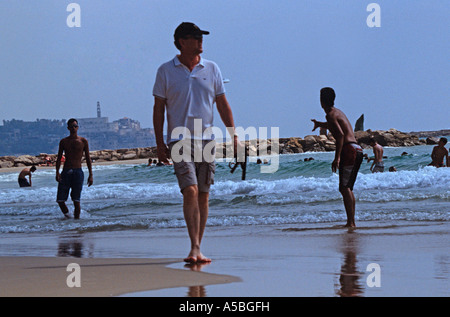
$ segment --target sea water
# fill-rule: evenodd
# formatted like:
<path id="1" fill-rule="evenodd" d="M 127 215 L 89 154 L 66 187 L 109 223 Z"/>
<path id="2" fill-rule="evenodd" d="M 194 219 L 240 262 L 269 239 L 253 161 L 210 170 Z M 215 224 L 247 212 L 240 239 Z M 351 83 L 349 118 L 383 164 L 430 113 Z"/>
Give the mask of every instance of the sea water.
<path id="1" fill-rule="evenodd" d="M 144 164 L 132 165 L 125 162 L 113 165 L 97 165 L 93 167 L 94 185 L 90 187 L 84 186 L 81 201 L 82 211 L 80 220 L 65 220 L 56 202 L 57 186 L 54 169 L 37 169 L 32 178 L 33 188 L 18 188 L 17 173 L 0 173 L 0 234 L 4 235 L 70 232 L 78 233 L 126 230 L 138 230 L 159 231 L 185 227 L 182 211 L 182 198 L 172 166 L 155 167 Z M 208 230 L 267 225 L 277 227 L 293 227 L 303 224 L 322 224 L 339 225 L 345 223 L 346 218 L 341 196 L 338 190 L 338 175 L 331 172 L 331 163 L 334 158 L 334 152 L 308 153 L 280 155 L 278 170 L 274 173 L 261 173 L 261 165 L 256 164 L 256 158 L 252 158 L 248 164 L 246 181 L 241 180 L 241 171 L 239 167 L 232 175 L 227 161 L 218 159 L 214 183 L 210 193 L 210 209 L 208 223 Z M 385 172 L 372 174 L 369 169 L 372 162 L 363 161 L 354 189 L 356 200 L 356 222 L 363 221 L 446 222 L 450 220 L 450 168 L 430 168 L 432 146 L 414 146 L 416 147 L 385 148 Z M 389 166 L 395 166 L 398 172 L 388 172 Z M 371 149 L 363 151 L 373 157 Z M 69 199 L 69 209 L 74 209 Z M 87 180 L 87 170 L 84 166 L 85 175 Z M 304 161 L 312 156 L 313 160 Z M 265 157 L 270 163 L 271 157 Z"/>

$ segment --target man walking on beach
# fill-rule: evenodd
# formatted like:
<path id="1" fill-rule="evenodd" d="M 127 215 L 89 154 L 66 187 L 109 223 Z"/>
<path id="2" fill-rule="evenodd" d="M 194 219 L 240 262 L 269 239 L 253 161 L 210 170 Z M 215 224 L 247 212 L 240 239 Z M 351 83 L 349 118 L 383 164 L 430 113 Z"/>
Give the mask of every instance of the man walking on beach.
<path id="1" fill-rule="evenodd" d="M 84 178 L 84 174 L 82 170 L 82 156 L 85 155 L 86 163 L 89 171 L 89 175 L 87 183 L 90 187 L 93 183 L 92 165 L 90 157 L 88 142 L 85 138 L 78 136 L 78 124 L 77 120 L 72 118 L 68 120 L 67 127 L 70 132 L 70 135 L 60 141 L 56 165 L 56 180 L 58 184 L 57 201 L 61 210 L 66 218 L 70 218 L 68 208 L 65 203 L 68 198 L 69 192 L 71 189 L 71 196 L 74 206 L 74 218 L 79 219 L 81 210 L 80 201 Z M 61 160 L 64 152 L 65 156 L 65 161 L 61 175 L 59 171 L 61 164 Z"/>
<path id="2" fill-rule="evenodd" d="M 34 165 L 30 168 L 23 168 L 18 177 L 18 183 L 20 187 L 30 187 L 32 186 L 32 182 L 31 180 L 32 174 L 36 169 L 36 167 Z M 29 178 L 29 181 L 27 181 L 26 176 L 30 177 Z"/>
<path id="3" fill-rule="evenodd" d="M 442 137 L 439 141 L 437 146 L 434 147 L 431 155 L 432 161 L 429 165 L 437 167 L 442 167 L 447 166 L 450 167 L 450 163 L 448 157 L 448 151 L 445 147 L 448 138 Z M 445 166 L 444 164 L 444 157 L 446 162 Z"/>
<path id="4" fill-rule="evenodd" d="M 203 36 L 210 33 L 189 22 L 183 22 L 176 29 L 174 35 L 175 45 L 181 53 L 169 61 L 163 64 L 158 69 L 153 90 L 154 102 L 153 122 L 157 144 L 158 160 L 168 165 L 168 157 L 172 157 L 175 172 L 183 198 L 183 211 L 191 243 L 191 249 L 185 261 L 193 263 L 202 263 L 212 261 L 201 253 L 200 247 L 207 220 L 209 208 L 209 193 L 210 185 L 214 183 L 215 164 L 214 159 L 215 148 L 210 146 L 212 137 L 203 132 L 211 128 L 213 124 L 213 106 L 215 102 L 221 118 L 225 126 L 233 133 L 235 149 L 237 142 L 237 137 L 234 133 L 234 121 L 230 106 L 226 98 L 223 80 L 219 67 L 213 62 L 199 57 L 203 50 Z M 179 152 L 180 148 L 177 144 L 183 137 L 174 131 L 179 131 L 181 126 L 191 137 L 183 139 L 183 144 L 199 146 L 202 153 L 208 152 L 208 156 L 202 154 L 200 160 L 191 153 L 190 157 L 183 154 L 182 159 L 175 159 L 174 155 L 180 158 Z M 164 116 L 167 109 L 167 147 L 163 137 Z M 200 124 L 200 135 L 194 133 Z M 183 146 L 181 150 L 185 151 L 188 147 Z"/>
<path id="5" fill-rule="evenodd" d="M 335 93 L 332 88 L 326 87 L 321 89 L 320 94 L 320 99 L 321 105 L 326 114 L 326 122 L 319 122 L 312 118 L 314 124 L 313 131 L 317 128 L 326 128 L 331 132 L 336 141 L 336 149 L 334 161 L 332 163 L 332 172 L 339 170 L 339 190 L 343 197 L 347 218 L 346 227 L 355 227 L 355 198 L 353 192 L 353 188 L 363 157 L 363 150 L 357 143 L 350 122 L 342 111 L 334 107 Z"/>
<path id="6" fill-rule="evenodd" d="M 370 147 L 371 145 L 373 150 L 374 156 L 374 161 L 369 169 L 373 172 L 371 173 L 384 172 L 384 164 L 382 160 L 383 158 L 383 147 L 379 144 L 377 142 L 374 138 L 370 138 L 369 143 Z"/>

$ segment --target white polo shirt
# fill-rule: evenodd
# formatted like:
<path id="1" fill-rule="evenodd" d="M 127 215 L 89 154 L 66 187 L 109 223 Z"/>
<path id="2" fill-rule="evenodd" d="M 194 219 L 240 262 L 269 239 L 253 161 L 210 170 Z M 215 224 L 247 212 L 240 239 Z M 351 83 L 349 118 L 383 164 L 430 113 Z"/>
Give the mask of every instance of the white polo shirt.
<path id="1" fill-rule="evenodd" d="M 198 139 L 200 136 L 194 136 L 194 119 L 201 119 L 202 132 L 208 128 L 213 127 L 213 106 L 217 96 L 225 94 L 225 89 L 222 76 L 219 67 L 214 62 L 201 58 L 199 64 L 190 72 L 188 68 L 180 62 L 177 56 L 171 60 L 161 65 L 158 69 L 153 90 L 153 96 L 166 100 L 166 108 L 168 125 L 167 128 L 167 144 L 180 140 L 182 136 L 172 135 L 172 131 L 178 127 L 185 127 L 190 131 L 192 138 Z M 211 139 L 211 136 L 203 139 Z"/>

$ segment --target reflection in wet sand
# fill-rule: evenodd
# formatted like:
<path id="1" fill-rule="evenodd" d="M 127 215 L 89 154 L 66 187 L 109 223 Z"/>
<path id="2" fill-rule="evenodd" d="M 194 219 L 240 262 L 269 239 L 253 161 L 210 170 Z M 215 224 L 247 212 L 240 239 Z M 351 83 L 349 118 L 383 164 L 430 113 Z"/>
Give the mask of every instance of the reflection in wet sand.
<path id="1" fill-rule="evenodd" d="M 188 288 L 187 297 L 206 297 L 207 295 L 206 291 L 205 286 L 201 285 L 197 286 L 191 286 Z M 183 267 L 188 268 L 192 271 L 200 272 L 204 266 L 211 264 L 209 263 L 188 263 Z"/>
<path id="2" fill-rule="evenodd" d="M 82 234 L 70 234 L 61 236 L 58 243 L 57 254 L 58 257 L 75 257 L 77 258 L 92 257 L 93 249 L 93 245 L 91 244 L 86 245 Z"/>
<path id="3" fill-rule="evenodd" d="M 339 278 L 340 288 L 336 290 L 336 294 L 341 297 L 358 297 L 363 296 L 364 288 L 361 284 L 360 278 L 365 274 L 358 271 L 357 266 L 358 242 L 358 234 L 350 229 L 343 237 L 342 246 L 342 250 L 344 257 L 344 261 L 341 267 L 340 277 Z"/>

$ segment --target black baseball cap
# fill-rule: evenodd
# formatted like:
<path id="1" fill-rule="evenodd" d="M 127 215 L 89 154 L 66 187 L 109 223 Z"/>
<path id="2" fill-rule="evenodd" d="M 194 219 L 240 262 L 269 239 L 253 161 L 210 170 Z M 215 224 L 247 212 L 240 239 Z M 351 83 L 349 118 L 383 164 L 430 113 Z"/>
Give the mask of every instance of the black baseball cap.
<path id="1" fill-rule="evenodd" d="M 211 32 L 207 31 L 201 30 L 198 26 L 193 23 L 189 22 L 182 22 L 176 29 L 174 35 L 175 40 L 186 37 L 186 36 L 191 35 L 195 37 L 200 37 L 203 35 L 207 35 Z"/>

